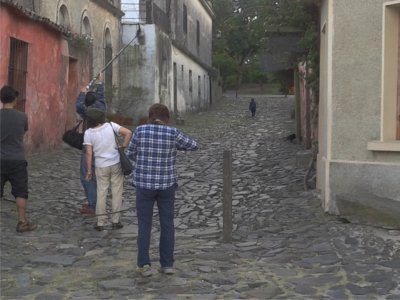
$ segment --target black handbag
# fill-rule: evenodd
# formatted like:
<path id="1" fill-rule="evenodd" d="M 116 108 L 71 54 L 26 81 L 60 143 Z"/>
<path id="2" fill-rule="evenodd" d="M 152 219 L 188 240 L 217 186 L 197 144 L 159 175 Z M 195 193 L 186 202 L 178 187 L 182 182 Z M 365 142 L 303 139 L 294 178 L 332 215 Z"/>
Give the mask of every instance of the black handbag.
<path id="1" fill-rule="evenodd" d="M 66 131 L 63 135 L 62 140 L 67 144 L 77 149 L 82 150 L 83 146 L 83 144 L 84 136 L 82 132 L 79 132 L 79 128 L 82 123 L 82 120 L 81 120 L 72 128 Z"/>
<path id="2" fill-rule="evenodd" d="M 123 175 L 129 175 L 131 174 L 133 170 L 133 166 L 131 162 L 127 156 L 125 152 L 123 147 L 121 146 L 116 133 L 115 132 L 110 122 L 110 126 L 111 126 L 114 133 L 115 140 L 117 145 L 117 149 L 119 153 L 120 158 L 120 162 Z"/>

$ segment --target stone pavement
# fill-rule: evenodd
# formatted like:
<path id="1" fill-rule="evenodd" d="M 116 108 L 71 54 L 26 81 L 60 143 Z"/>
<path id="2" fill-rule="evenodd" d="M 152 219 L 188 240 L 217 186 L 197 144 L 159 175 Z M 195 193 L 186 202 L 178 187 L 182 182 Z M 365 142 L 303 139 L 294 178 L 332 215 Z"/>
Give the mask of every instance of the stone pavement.
<path id="1" fill-rule="evenodd" d="M 299 145 L 290 143 L 283 138 L 293 132 L 294 121 L 289 118 L 293 98 L 257 96 L 258 108 L 256 118 L 252 120 L 247 109 L 249 98 L 243 96 L 236 100 L 229 97 L 208 111 L 186 117 L 182 130 L 199 140 L 200 151 L 179 154 L 178 163 L 180 178 L 176 202 L 176 275 L 169 276 L 158 273 L 158 221 L 156 216 L 151 250 L 153 262 L 154 276 L 144 279 L 135 274 L 137 223 L 134 200 L 135 191 L 126 179 L 122 221 L 125 226 L 122 230 L 98 232 L 93 229 L 95 219 L 82 216 L 77 212 L 84 200 L 79 178 L 79 151 L 65 147 L 61 152 L 31 157 L 29 166 L 30 188 L 29 212 L 31 218 L 39 224 L 39 229 L 22 235 L 15 232 L 15 204 L 9 201 L 1 200 L 1 299 L 29 299 L 46 300 L 69 299 L 317 299 L 400 299 L 400 232 L 340 222 L 338 218 L 322 213 L 316 192 L 303 190 L 304 169 L 296 167 L 295 154 L 303 148 Z M 224 149 L 233 149 L 233 217 L 234 227 L 232 243 L 222 243 L 222 154 Z"/>

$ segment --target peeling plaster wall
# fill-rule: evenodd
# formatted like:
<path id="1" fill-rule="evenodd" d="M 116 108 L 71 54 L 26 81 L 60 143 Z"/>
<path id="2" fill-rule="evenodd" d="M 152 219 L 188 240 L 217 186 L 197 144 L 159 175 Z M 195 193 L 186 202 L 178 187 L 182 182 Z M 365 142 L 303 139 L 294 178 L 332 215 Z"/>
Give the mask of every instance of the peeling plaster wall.
<path id="1" fill-rule="evenodd" d="M 156 89 L 159 85 L 156 75 L 157 48 L 156 45 L 156 29 L 154 25 L 141 26 L 145 42 L 139 45 L 137 39 L 120 55 L 120 99 L 113 109 L 119 114 L 126 117 L 132 117 L 135 123 L 141 118 L 147 116 L 148 108 L 154 103 L 159 102 L 158 93 Z M 138 27 L 134 25 L 123 24 L 122 41 L 124 45 L 128 44 L 136 34 Z"/>
<path id="2" fill-rule="evenodd" d="M 65 5 L 67 7 L 70 19 L 71 29 L 73 33 L 82 34 L 82 23 L 83 17 L 87 16 L 90 22 L 91 34 L 93 41 L 93 65 L 92 75 L 98 73 L 105 65 L 105 56 L 104 52 L 105 44 L 105 31 L 107 27 L 110 30 L 113 55 L 117 54 L 120 49 L 120 18 L 111 12 L 101 7 L 92 1 L 72 0 L 41 0 L 40 14 L 47 17 L 52 21 L 59 24 L 59 19 L 58 12 L 61 5 Z M 113 71 L 113 85 L 118 85 L 119 81 L 119 62 L 118 59 L 110 66 Z"/>
<path id="3" fill-rule="evenodd" d="M 13 13 L 3 5 L 0 9 L 1 30 L 0 51 L 1 85 L 7 83 L 8 79 L 8 67 L 10 47 L 10 36 L 28 43 L 28 56 L 25 111 L 28 117 L 29 129 L 25 137 L 25 142 L 28 153 L 38 152 L 44 150 L 54 149 L 61 144 L 61 137 L 65 130 L 66 119 L 68 118 L 67 111 L 68 57 L 62 54 L 69 49 L 66 47 L 65 42 L 59 33 L 53 30 L 48 28 L 44 25 Z"/>
<path id="4" fill-rule="evenodd" d="M 173 63 L 176 63 L 177 67 L 177 104 L 178 114 L 191 111 L 206 110 L 210 103 L 210 78 L 207 71 L 175 47 L 172 47 L 172 62 L 171 71 L 173 68 Z M 192 92 L 190 92 L 189 73 L 190 69 L 192 72 Z M 174 109 L 174 97 L 173 92 L 171 92 L 170 107 Z M 173 72 L 171 72 L 171 85 L 173 80 Z M 200 83 L 198 79 L 200 75 Z"/>
<path id="5" fill-rule="evenodd" d="M 121 80 L 120 92 L 121 98 L 114 110 L 120 115 L 133 118 L 135 123 L 141 118 L 147 116 L 148 108 L 154 103 L 162 103 L 168 106 L 171 112 L 174 112 L 175 105 L 174 101 L 173 82 L 174 78 L 173 71 L 173 63 L 177 64 L 177 109 L 180 114 L 189 111 L 195 111 L 207 109 L 210 102 L 210 78 L 206 70 L 186 55 L 176 48 L 172 46 L 171 41 L 167 35 L 161 31 L 154 25 L 150 25 L 141 26 L 145 42 L 141 44 L 136 43 L 125 50 L 120 58 L 121 72 L 120 76 Z M 127 44 L 136 34 L 137 26 L 127 24 L 123 26 L 123 44 Z M 192 92 L 189 91 L 189 70 L 192 70 Z M 200 86 L 198 79 L 200 75 Z"/>
<path id="6" fill-rule="evenodd" d="M 167 105 L 171 110 L 171 108 L 168 104 L 172 91 L 172 76 L 171 49 L 172 45 L 169 36 L 162 31 L 156 28 L 156 46 L 157 52 L 155 70 L 155 76 L 157 84 L 155 87 L 155 98 L 159 100 L 157 102 Z"/>
<path id="7" fill-rule="evenodd" d="M 192 1 L 182 0 L 171 1 L 155 0 L 153 10 L 157 9 L 157 14 L 153 15 L 155 24 L 141 24 L 143 35 L 142 42 L 138 45 L 129 47 L 120 57 L 120 75 L 121 79 L 120 90 L 121 98 L 116 111 L 124 116 L 133 118 L 135 122 L 146 116 L 149 106 L 154 103 L 163 103 L 176 115 L 191 111 L 195 111 L 207 109 L 211 102 L 210 96 L 211 92 L 209 71 L 207 67 L 211 68 L 212 46 L 211 42 L 212 36 L 212 16 L 199 0 Z M 124 20 L 122 39 L 125 46 L 136 33 L 137 26 L 132 24 L 133 20 Z M 187 34 L 183 32 L 183 4 L 187 5 L 188 28 Z M 124 7 L 128 4 L 139 6 L 139 0 L 124 0 Z M 177 75 L 176 94 L 174 90 L 174 64 L 176 64 Z M 197 45 L 197 20 L 200 26 L 199 45 Z M 192 76 L 191 92 L 189 86 L 189 70 Z M 169 19 L 171 26 L 159 26 Z M 220 86 L 216 85 L 215 93 Z"/>
<path id="8" fill-rule="evenodd" d="M 171 8 L 171 27 L 172 31 L 171 35 L 177 44 L 189 50 L 193 55 L 198 56 L 202 62 L 210 66 L 212 65 L 212 18 L 203 6 L 198 0 L 178 0 L 172 1 Z M 187 33 L 184 33 L 183 28 L 183 5 L 186 5 L 187 9 Z M 200 27 L 200 42 L 199 49 L 197 49 L 197 21 L 199 21 Z"/>

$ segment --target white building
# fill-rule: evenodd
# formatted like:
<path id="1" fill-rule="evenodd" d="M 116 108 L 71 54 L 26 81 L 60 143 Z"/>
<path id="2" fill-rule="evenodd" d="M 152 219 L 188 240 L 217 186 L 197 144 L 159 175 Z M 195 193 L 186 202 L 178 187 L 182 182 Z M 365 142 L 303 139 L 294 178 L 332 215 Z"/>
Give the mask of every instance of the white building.
<path id="1" fill-rule="evenodd" d="M 175 116 L 185 112 L 206 109 L 212 101 L 211 91 L 212 81 L 212 23 L 214 16 L 209 0 L 121 0 L 121 8 L 125 14 L 122 20 L 122 42 L 125 46 L 136 36 L 139 26 L 141 31 L 140 38 L 136 39 L 120 56 L 120 102 L 112 109 L 119 115 L 133 118 L 135 122 L 147 115 L 148 108 L 154 103 L 162 103 L 168 106 Z"/>

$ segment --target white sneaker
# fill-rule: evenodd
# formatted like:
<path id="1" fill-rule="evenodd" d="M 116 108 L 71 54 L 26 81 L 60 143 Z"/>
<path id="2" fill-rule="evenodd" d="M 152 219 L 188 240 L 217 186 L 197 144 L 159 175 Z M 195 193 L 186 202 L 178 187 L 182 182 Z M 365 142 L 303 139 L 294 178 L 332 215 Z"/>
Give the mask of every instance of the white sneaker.
<path id="1" fill-rule="evenodd" d="M 152 270 L 150 265 L 147 264 L 142 267 L 137 267 L 136 272 L 140 274 L 143 277 L 148 277 L 152 276 Z"/>
<path id="2" fill-rule="evenodd" d="M 161 272 L 167 275 L 172 275 L 174 274 L 174 270 L 173 267 L 163 267 L 162 269 L 161 267 Z"/>

